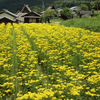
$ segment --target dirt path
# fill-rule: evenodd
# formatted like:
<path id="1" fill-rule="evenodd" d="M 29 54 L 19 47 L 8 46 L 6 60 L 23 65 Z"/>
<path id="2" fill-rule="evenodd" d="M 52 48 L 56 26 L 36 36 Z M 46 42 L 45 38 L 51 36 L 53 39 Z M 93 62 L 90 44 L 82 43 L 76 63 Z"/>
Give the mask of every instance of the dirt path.
<path id="1" fill-rule="evenodd" d="M 59 24 L 60 24 L 60 21 L 56 21 L 52 23 Z"/>

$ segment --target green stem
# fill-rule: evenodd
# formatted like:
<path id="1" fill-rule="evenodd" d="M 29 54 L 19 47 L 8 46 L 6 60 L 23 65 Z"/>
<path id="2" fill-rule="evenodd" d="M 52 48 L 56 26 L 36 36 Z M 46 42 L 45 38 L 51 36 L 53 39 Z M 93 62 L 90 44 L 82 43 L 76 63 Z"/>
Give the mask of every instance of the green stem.
<path id="1" fill-rule="evenodd" d="M 12 51 L 13 53 L 12 62 L 13 66 L 12 71 L 12 76 L 16 76 L 17 74 L 18 66 L 17 62 L 16 49 L 17 49 L 16 46 L 16 40 L 15 42 L 16 38 L 15 33 L 14 34 L 14 29 L 12 30 L 13 36 L 13 47 Z M 18 80 L 16 79 L 14 84 L 16 84 L 15 87 L 15 95 L 14 95 L 16 98 L 18 91 L 19 87 L 18 84 Z"/>

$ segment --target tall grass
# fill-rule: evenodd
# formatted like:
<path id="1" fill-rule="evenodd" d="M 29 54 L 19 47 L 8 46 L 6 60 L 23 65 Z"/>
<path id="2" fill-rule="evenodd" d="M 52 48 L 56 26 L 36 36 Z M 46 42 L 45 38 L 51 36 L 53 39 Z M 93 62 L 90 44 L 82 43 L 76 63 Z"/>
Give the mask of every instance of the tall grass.
<path id="1" fill-rule="evenodd" d="M 92 31 L 96 32 L 100 32 L 100 18 L 77 18 L 75 19 L 76 18 L 64 21 L 61 22 L 60 25 L 63 25 L 69 27 L 84 28 L 83 29 Z"/>

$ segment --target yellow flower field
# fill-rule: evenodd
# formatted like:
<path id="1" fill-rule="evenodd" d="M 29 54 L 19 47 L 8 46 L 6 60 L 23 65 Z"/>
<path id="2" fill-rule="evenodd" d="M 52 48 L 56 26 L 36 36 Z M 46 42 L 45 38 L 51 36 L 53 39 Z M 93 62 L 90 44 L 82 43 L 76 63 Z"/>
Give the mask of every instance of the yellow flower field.
<path id="1" fill-rule="evenodd" d="M 68 27 L 52 24 L 45 24 L 37 23 L 39 24 L 34 23 L 26 24 L 21 23 L 19 24 L 15 24 L 15 22 L 12 26 L 9 22 L 6 26 L 3 22 L 1 25 L 0 23 L 0 100 L 100 100 L 100 33 L 92 32 L 88 30 L 84 30 L 80 28 Z"/>

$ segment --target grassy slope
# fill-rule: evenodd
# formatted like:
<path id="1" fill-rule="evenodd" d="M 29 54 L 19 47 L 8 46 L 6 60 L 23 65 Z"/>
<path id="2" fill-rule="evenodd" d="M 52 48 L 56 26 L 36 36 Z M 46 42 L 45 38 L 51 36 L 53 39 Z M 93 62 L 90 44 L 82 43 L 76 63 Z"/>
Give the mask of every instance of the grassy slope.
<path id="1" fill-rule="evenodd" d="M 68 27 L 84 28 L 83 29 L 92 31 L 96 32 L 100 32 L 100 18 L 78 18 L 76 19 L 72 19 L 60 22 L 62 23 L 60 24 Z"/>

